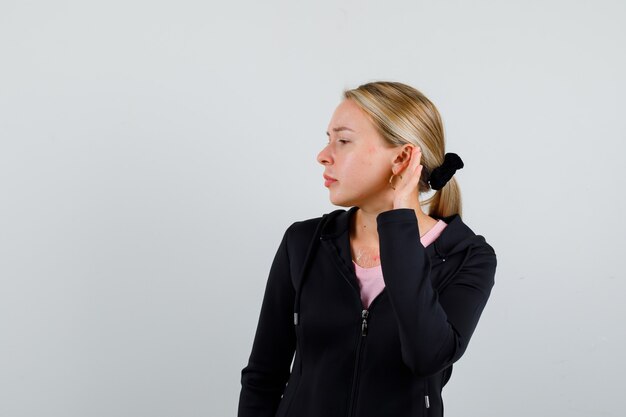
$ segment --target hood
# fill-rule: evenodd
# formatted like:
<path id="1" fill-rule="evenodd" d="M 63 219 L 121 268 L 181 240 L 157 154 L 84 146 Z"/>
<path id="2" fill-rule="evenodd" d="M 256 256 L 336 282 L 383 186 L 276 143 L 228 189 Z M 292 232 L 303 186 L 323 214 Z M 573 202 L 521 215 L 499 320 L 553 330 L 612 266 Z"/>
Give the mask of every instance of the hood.
<path id="1" fill-rule="evenodd" d="M 458 214 L 445 217 L 431 216 L 438 220 L 443 220 L 447 225 L 435 241 L 424 249 L 433 263 L 445 262 L 446 258 L 451 255 L 459 252 L 466 251 L 462 262 L 449 277 L 452 278 L 468 259 L 473 248 L 488 245 L 483 236 L 477 235 L 464 223 Z M 350 220 L 359 207 L 355 206 L 347 210 L 341 209 L 322 215 L 317 225 L 308 248 L 300 275 L 297 280 L 294 320 L 295 325 L 300 324 L 298 320 L 301 288 L 306 277 L 309 265 L 322 240 L 330 240 L 335 241 L 335 247 L 341 246 L 337 244 L 345 232 L 349 234 Z M 349 239 L 344 238 L 343 242 L 347 242 L 347 246 L 344 250 L 347 255 L 339 258 L 350 257 Z M 348 259 L 344 259 L 344 267 L 349 268 L 353 265 L 348 266 Z"/>
<path id="2" fill-rule="evenodd" d="M 445 217 L 431 216 L 438 220 L 442 220 L 448 225 L 434 242 L 426 247 L 427 254 L 432 258 L 433 255 L 444 258 L 458 252 L 465 250 L 470 246 L 485 244 L 485 239 L 481 236 L 475 234 L 462 220 L 458 214 Z M 348 210 L 340 209 L 324 215 L 325 221 L 320 222 L 321 230 L 319 239 L 324 240 L 337 238 L 344 233 L 349 232 L 350 220 L 358 208 L 356 205 Z"/>

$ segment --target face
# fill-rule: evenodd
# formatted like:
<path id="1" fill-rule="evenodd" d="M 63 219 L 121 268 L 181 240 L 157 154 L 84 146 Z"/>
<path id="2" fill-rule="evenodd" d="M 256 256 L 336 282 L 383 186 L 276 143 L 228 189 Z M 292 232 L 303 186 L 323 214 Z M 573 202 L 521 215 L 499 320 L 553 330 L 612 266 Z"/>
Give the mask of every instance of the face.
<path id="1" fill-rule="evenodd" d="M 368 115 L 353 101 L 345 98 L 338 106 L 333 114 L 327 129 L 328 145 L 317 155 L 317 161 L 324 166 L 324 175 L 336 179 L 336 181 L 324 181 L 330 192 L 330 200 L 334 205 L 347 207 L 356 206 L 362 208 L 366 206 L 375 207 L 380 207 L 392 202 L 392 190 L 389 185 L 389 179 L 393 172 L 392 167 L 403 163 L 397 159 L 403 148 L 388 146 L 376 130 Z"/>

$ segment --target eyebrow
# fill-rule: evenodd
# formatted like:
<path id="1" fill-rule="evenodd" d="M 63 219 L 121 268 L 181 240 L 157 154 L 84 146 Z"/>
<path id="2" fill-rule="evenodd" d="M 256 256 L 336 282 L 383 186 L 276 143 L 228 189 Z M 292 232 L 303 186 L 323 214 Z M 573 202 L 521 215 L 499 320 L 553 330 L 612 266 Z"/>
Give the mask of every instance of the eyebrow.
<path id="1" fill-rule="evenodd" d="M 341 126 L 339 127 L 331 129 L 335 132 L 346 131 L 346 130 L 349 131 L 353 132 L 355 131 L 349 128 L 344 126 Z M 328 132 L 326 132 L 327 136 L 330 136 L 330 133 Z"/>

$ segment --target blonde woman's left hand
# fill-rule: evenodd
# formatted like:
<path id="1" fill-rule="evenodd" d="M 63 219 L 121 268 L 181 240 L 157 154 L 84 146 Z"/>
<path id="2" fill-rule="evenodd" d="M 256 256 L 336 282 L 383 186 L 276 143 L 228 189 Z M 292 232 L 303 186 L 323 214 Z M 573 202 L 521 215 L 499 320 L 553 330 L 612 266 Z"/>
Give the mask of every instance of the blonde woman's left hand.
<path id="1" fill-rule="evenodd" d="M 393 200 L 393 208 L 410 208 L 421 211 L 421 207 L 419 201 L 419 193 L 418 186 L 422 171 L 421 158 L 421 150 L 418 146 L 412 148 L 412 154 L 408 165 L 404 170 L 399 173 L 402 177 L 397 176 Z"/>

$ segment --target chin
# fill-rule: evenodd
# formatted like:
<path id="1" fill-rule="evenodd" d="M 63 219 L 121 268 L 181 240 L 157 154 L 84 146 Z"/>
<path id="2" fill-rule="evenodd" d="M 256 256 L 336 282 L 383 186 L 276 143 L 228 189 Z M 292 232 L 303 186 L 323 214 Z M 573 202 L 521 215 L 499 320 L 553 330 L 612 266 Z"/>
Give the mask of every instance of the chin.
<path id="1" fill-rule="evenodd" d="M 338 206 L 344 206 L 345 204 L 345 199 L 339 198 L 331 192 L 329 196 L 329 199 L 332 204 Z"/>
<path id="2" fill-rule="evenodd" d="M 356 202 L 353 201 L 349 199 L 343 198 L 337 198 L 335 195 L 334 197 L 331 193 L 330 197 L 330 201 L 333 205 L 341 207 L 345 207 L 349 208 L 356 205 Z"/>

